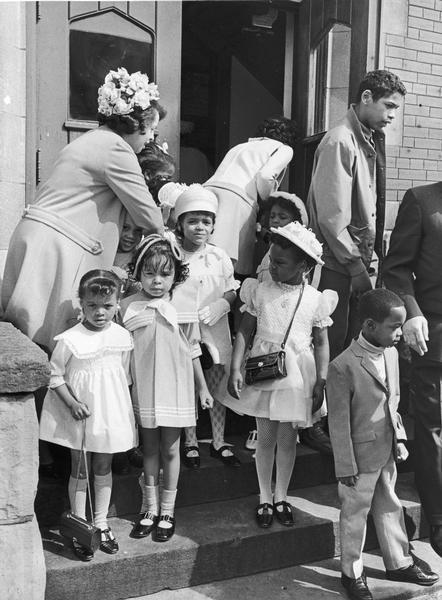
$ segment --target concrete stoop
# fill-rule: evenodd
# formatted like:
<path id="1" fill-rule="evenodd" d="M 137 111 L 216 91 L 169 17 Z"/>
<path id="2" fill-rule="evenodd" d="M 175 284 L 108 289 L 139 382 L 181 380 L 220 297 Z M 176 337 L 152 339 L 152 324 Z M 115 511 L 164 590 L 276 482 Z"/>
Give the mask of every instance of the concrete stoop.
<path id="1" fill-rule="evenodd" d="M 133 523 L 129 517 L 115 517 L 109 521 L 120 544 L 120 552 L 112 557 L 98 550 L 91 564 L 79 562 L 55 529 L 42 529 L 47 569 L 47 583 L 46 600 L 76 600 L 80 598 L 92 598 L 96 600 L 114 600 L 151 594 L 167 589 L 184 588 L 331 558 L 339 555 L 338 514 L 338 501 L 335 483 L 293 490 L 290 499 L 294 507 L 295 527 L 287 529 L 275 522 L 269 530 L 259 529 L 254 521 L 254 510 L 258 500 L 256 495 L 241 498 L 181 507 L 176 511 L 177 527 L 175 536 L 168 543 L 156 543 L 150 537 L 139 541 L 128 537 Z M 409 539 L 423 538 L 427 533 L 410 473 L 400 474 L 397 490 L 404 507 Z M 366 549 L 377 547 L 373 527 L 369 524 Z M 236 596 L 214 596 L 226 600 L 235 600 Z M 279 600 L 286 596 L 268 596 Z M 242 600 L 247 600 L 247 596 L 241 595 Z M 299 600 L 308 597 L 300 595 Z"/>

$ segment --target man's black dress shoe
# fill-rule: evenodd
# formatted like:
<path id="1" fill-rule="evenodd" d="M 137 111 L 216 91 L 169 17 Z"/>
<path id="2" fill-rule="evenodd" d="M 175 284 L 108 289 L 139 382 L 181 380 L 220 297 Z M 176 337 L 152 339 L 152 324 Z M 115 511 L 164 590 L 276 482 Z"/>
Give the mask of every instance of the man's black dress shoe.
<path id="1" fill-rule="evenodd" d="M 255 515 L 258 526 L 262 528 L 266 528 L 270 527 L 273 521 L 273 508 L 272 504 L 268 503 L 264 503 L 257 506 Z M 258 512 L 261 511 L 263 512 Z"/>
<path id="2" fill-rule="evenodd" d="M 184 446 L 182 453 L 182 460 L 184 465 L 190 469 L 200 469 L 200 459 L 199 448 L 196 446 Z M 196 455 L 192 456 L 190 455 L 191 453 Z"/>
<path id="3" fill-rule="evenodd" d="M 442 556 L 442 525 L 432 525 L 430 529 L 430 542 L 431 546 L 436 553 L 440 556 Z"/>
<path id="4" fill-rule="evenodd" d="M 311 427 L 300 430 L 299 435 L 301 444 L 306 445 L 313 449 L 318 451 L 323 454 L 329 455 L 333 455 L 333 452 L 330 439 L 326 432 L 324 430 L 319 421 Z"/>
<path id="5" fill-rule="evenodd" d="M 158 521 L 158 516 L 148 511 L 148 512 L 140 514 L 138 522 L 134 526 L 131 532 L 130 536 L 134 538 L 143 538 L 148 536 L 153 530 L 156 526 Z"/>
<path id="6" fill-rule="evenodd" d="M 367 585 L 365 573 L 363 573 L 360 577 L 355 579 L 349 577 L 344 574 L 341 575 L 341 583 L 344 588 L 349 596 L 350 600 L 373 600 L 373 597 Z"/>
<path id="7" fill-rule="evenodd" d="M 395 570 L 386 570 L 386 578 L 393 581 L 412 583 L 423 586 L 430 586 L 435 584 L 439 580 L 439 576 L 435 573 L 431 571 L 425 571 L 415 563 L 408 567 Z"/>
<path id="8" fill-rule="evenodd" d="M 285 501 L 281 501 L 273 504 L 274 511 L 274 515 L 279 522 L 281 524 L 285 526 L 289 527 L 294 525 L 294 520 L 291 505 Z M 282 507 L 282 511 L 278 510 L 279 505 Z"/>
<path id="9" fill-rule="evenodd" d="M 73 550 L 75 554 L 80 560 L 84 562 L 88 562 L 92 560 L 94 556 L 94 553 L 88 548 L 80 544 L 75 540 L 77 539 L 73 539 L 72 544 Z"/>
<path id="10" fill-rule="evenodd" d="M 233 453 L 229 447 L 225 445 L 220 447 L 217 451 L 214 447 L 212 443 L 210 446 L 210 456 L 220 459 L 226 466 L 235 467 L 240 467 L 241 464 L 239 460 Z"/>
<path id="11" fill-rule="evenodd" d="M 158 520 L 155 537 L 156 541 L 162 542 L 167 541 L 174 535 L 175 529 L 175 518 L 167 514 L 165 515 L 161 515 Z M 161 524 L 163 522 L 167 522 L 172 525 L 169 527 L 162 527 Z"/>

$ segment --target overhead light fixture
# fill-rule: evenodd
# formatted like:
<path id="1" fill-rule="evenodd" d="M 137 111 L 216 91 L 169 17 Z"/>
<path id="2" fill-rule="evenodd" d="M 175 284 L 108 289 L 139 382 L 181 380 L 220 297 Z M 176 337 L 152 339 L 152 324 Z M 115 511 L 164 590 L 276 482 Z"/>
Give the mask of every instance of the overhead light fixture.
<path id="1" fill-rule="evenodd" d="M 272 27 L 278 16 L 278 11 L 275 7 L 270 7 L 266 13 L 262 14 L 256 14 L 252 15 L 251 24 L 250 26 L 244 26 L 241 31 L 254 33 L 256 34 L 273 35 Z"/>

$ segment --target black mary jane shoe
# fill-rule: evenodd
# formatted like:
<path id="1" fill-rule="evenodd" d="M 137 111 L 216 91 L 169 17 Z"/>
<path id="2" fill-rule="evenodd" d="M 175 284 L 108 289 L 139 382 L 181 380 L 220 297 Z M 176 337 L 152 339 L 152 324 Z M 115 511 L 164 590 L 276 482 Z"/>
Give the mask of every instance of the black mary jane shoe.
<path id="1" fill-rule="evenodd" d="M 217 451 L 212 443 L 210 446 L 210 456 L 216 458 L 220 460 L 227 466 L 232 467 L 236 467 L 234 468 L 240 467 L 241 463 L 239 459 L 233 453 L 230 447 L 226 445 L 221 446 Z"/>
<path id="2" fill-rule="evenodd" d="M 294 525 L 294 520 L 292 511 L 292 507 L 287 501 L 281 501 L 273 504 L 274 511 L 274 515 L 280 524 L 285 526 L 290 527 Z M 282 511 L 278 510 L 279 505 L 282 507 Z"/>
<path id="3" fill-rule="evenodd" d="M 115 554 L 119 551 L 119 546 L 110 528 L 101 531 L 101 538 L 100 549 L 104 552 L 108 554 Z"/>
<path id="4" fill-rule="evenodd" d="M 257 506 L 255 515 L 258 526 L 262 528 L 267 528 L 271 526 L 273 521 L 273 512 L 274 512 L 272 504 L 268 503 L 264 503 Z M 262 508 L 262 512 L 258 512 L 261 510 Z"/>
<path id="5" fill-rule="evenodd" d="M 183 463 L 187 468 L 192 469 L 200 469 L 200 459 L 199 448 L 196 446 L 184 446 L 182 453 L 182 459 Z M 198 456 L 189 456 L 189 454 L 196 452 Z"/>
<path id="6" fill-rule="evenodd" d="M 159 516 L 158 522 L 156 528 L 155 539 L 159 542 L 163 542 L 167 541 L 173 537 L 175 530 L 175 518 L 167 514 Z M 161 527 L 161 522 L 166 522 L 172 525 L 169 527 Z"/>
<path id="7" fill-rule="evenodd" d="M 130 536 L 134 538 L 143 538 L 148 536 L 155 528 L 157 524 L 158 520 L 158 516 L 153 514 L 152 512 L 148 511 L 139 515 L 138 522 L 134 526 L 131 532 Z"/>
<path id="8" fill-rule="evenodd" d="M 84 562 L 88 562 L 92 560 L 94 556 L 94 553 L 88 548 L 80 544 L 75 540 L 77 539 L 72 539 L 72 546 L 74 553 L 80 560 Z"/>

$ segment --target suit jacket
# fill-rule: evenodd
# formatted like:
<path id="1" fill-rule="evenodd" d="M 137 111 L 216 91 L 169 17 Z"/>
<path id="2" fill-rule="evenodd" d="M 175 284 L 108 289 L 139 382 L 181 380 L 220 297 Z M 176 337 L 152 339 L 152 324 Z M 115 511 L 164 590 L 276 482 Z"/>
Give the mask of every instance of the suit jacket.
<path id="1" fill-rule="evenodd" d="M 385 465 L 398 440 L 403 441 L 406 437 L 401 418 L 397 411 L 399 400 L 399 368 L 396 348 L 386 348 L 385 353 L 386 369 L 389 391 L 379 375 L 367 352 L 355 339 L 349 347 L 330 363 L 326 386 L 329 417 L 329 429 L 334 454 L 336 477 L 345 477 L 367 472 L 374 472 Z"/>
<path id="2" fill-rule="evenodd" d="M 442 182 L 414 188 L 407 191 L 401 204 L 391 237 L 389 250 L 383 266 L 383 279 L 387 288 L 393 291 L 403 298 L 407 311 L 407 318 L 423 315 L 428 319 L 430 336 L 427 352 L 424 359 L 442 362 L 442 279 L 440 275 L 442 260 Z"/>
<path id="3" fill-rule="evenodd" d="M 339 124 L 328 132 L 321 141 L 315 153 L 312 177 L 307 203 L 307 208 L 311 227 L 323 245 L 323 258 L 327 268 L 352 276 L 363 272 L 370 264 L 375 243 L 378 256 L 382 256 L 382 235 L 385 207 L 385 156 L 384 135 L 381 131 L 374 136 L 376 149 L 371 145 L 362 131 L 361 124 L 352 106 Z"/>

